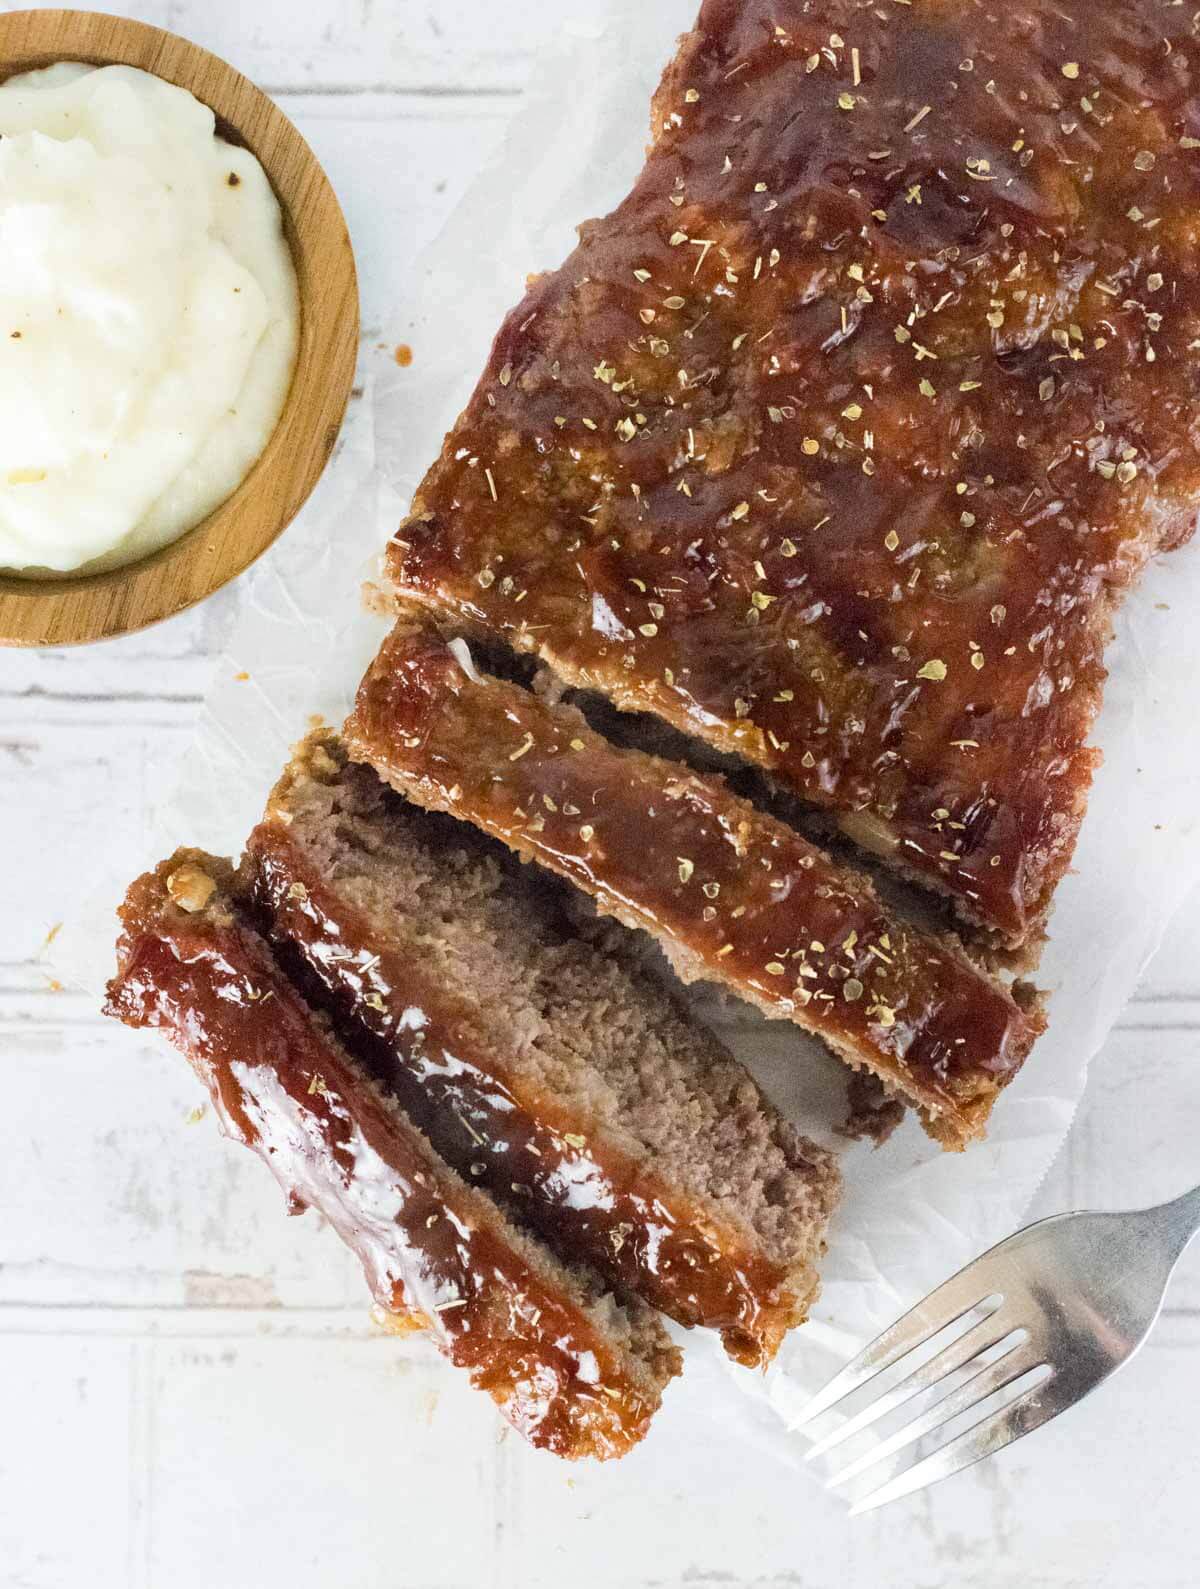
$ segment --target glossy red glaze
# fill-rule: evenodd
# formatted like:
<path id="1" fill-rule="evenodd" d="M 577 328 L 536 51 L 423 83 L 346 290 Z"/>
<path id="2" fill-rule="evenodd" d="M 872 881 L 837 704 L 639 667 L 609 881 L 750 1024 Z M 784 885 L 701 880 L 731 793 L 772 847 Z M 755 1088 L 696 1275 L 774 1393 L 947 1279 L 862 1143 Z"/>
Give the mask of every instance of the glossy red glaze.
<path id="1" fill-rule="evenodd" d="M 367 1043 L 362 1052 L 449 1163 L 519 1209 L 522 1217 L 552 1242 L 688 1326 L 720 1328 L 730 1354 L 752 1367 L 770 1359 L 787 1329 L 802 1320 L 817 1279 L 812 1271 L 792 1274 L 767 1259 L 752 1237 L 702 1209 L 656 1174 L 653 1163 L 621 1150 L 606 1131 L 534 1087 L 480 1031 L 451 989 L 421 963 L 419 947 L 390 941 L 352 905 L 281 825 L 268 819 L 251 834 L 245 871 L 253 904 L 266 916 L 280 953 L 296 955 L 343 1030 L 356 1030 Z"/>
<path id="2" fill-rule="evenodd" d="M 130 1025 L 162 1027 L 206 1084 L 226 1134 L 258 1152 L 282 1186 L 292 1208 L 315 1207 L 360 1259 L 373 1294 L 385 1310 L 422 1316 L 443 1353 L 489 1393 L 526 1439 L 562 1455 L 617 1456 L 643 1436 L 657 1403 L 631 1382 L 627 1369 L 574 1300 L 541 1277 L 506 1237 L 504 1223 L 477 1194 L 451 1176 L 417 1131 L 376 1091 L 278 970 L 265 946 L 218 894 L 204 910 L 190 915 L 170 903 L 166 882 L 184 861 L 215 875 L 228 869 L 192 852 L 182 853 L 132 884 L 123 910 L 118 975 L 110 985 L 106 1011 Z"/>
<path id="3" fill-rule="evenodd" d="M 866 812 L 874 845 L 1013 947 L 1036 937 L 1075 840 L 1095 759 L 1086 742 L 1099 697 L 1112 605 L 1153 551 L 1190 534 L 1200 493 L 1200 95 L 1200 40 L 1191 8 L 1144 1 L 938 0 L 869 6 L 846 0 L 707 0 L 655 100 L 653 153 L 631 194 L 610 217 L 583 227 L 579 246 L 563 267 L 535 281 L 500 332 L 485 374 L 390 551 L 397 586 L 544 656 L 564 675 L 756 762 L 862 837 Z"/>
<path id="4" fill-rule="evenodd" d="M 837 865 L 786 825 L 733 795 L 720 778 L 698 774 L 642 752 L 619 750 L 587 727 L 578 713 L 496 679 L 472 680 L 436 630 L 401 621 L 365 678 L 344 733 L 349 750 L 418 802 L 468 820 L 579 885 L 616 916 L 650 931 L 683 955 L 682 970 L 723 982 L 773 1015 L 786 1017 L 825 1039 L 839 1053 L 872 1069 L 922 1110 L 935 1133 L 956 1147 L 980 1131 L 997 1092 L 1016 1073 L 1041 1024 L 951 943 L 917 931 L 889 915 L 867 882 Z"/>

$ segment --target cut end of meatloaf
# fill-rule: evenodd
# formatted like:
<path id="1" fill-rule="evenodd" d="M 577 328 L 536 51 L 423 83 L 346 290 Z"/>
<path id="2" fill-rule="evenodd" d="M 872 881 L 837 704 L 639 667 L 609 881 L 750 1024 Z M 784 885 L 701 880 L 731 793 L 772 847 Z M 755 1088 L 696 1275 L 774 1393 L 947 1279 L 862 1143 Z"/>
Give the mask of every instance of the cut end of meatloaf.
<path id="1" fill-rule="evenodd" d="M 565 1264 L 442 1161 L 423 1134 L 346 1050 L 324 1016 L 308 1007 L 228 891 L 229 865 L 196 851 L 182 851 L 133 884 L 121 912 L 123 928 L 106 1010 L 131 1026 L 162 1027 L 205 1082 L 227 1133 L 260 1153 L 293 1205 L 316 1207 L 359 1258 L 378 1304 L 392 1314 L 422 1318 L 444 1355 L 468 1373 L 530 1442 L 567 1457 L 621 1455 L 643 1436 L 680 1358 L 655 1315 L 637 1299 L 619 1304 L 595 1273 Z"/>
<path id="2" fill-rule="evenodd" d="M 930 1133 L 952 1148 L 982 1134 L 994 1098 L 1016 1073 L 1041 1027 L 1040 1016 L 968 958 L 958 940 L 921 931 L 890 912 L 866 879 L 836 862 L 786 824 L 731 792 L 724 780 L 639 751 L 618 749 L 593 731 L 575 708 L 480 672 L 460 643 L 419 615 L 403 614 L 368 672 L 344 731 L 348 748 L 411 799 L 475 825 L 591 894 L 603 910 L 654 935 L 682 979 L 718 981 L 774 1018 L 788 1019 L 822 1039 L 848 1064 L 868 1069 L 920 1111 Z"/>
<path id="3" fill-rule="evenodd" d="M 370 768 L 350 763 L 335 736 L 318 732 L 299 746 L 247 848 L 242 884 L 278 948 L 311 993 L 362 1034 L 361 1050 L 429 1131 L 440 1151 L 507 1198 L 554 1243 L 577 1253 L 681 1322 L 719 1328 L 731 1354 L 750 1364 L 769 1359 L 786 1329 L 802 1320 L 817 1287 L 816 1265 L 840 1182 L 833 1157 L 804 1139 L 765 1099 L 751 1077 L 647 969 L 641 945 L 620 927 L 581 926 L 570 891 L 539 868 L 520 866 L 501 846 L 448 817 L 423 811 L 385 786 Z"/>

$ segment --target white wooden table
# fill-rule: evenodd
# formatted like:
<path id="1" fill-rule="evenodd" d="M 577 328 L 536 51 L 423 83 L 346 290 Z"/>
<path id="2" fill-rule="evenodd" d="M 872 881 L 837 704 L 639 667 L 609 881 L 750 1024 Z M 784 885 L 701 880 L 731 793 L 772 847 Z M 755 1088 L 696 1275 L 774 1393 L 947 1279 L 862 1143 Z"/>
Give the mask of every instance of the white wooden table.
<path id="1" fill-rule="evenodd" d="M 138 637 L 82 651 L 0 656 L 0 1589 L 542 1589 L 691 1589 L 1002 1589 L 1193 1589 L 1200 1576 L 1200 1250 L 1185 1262 L 1152 1345 L 1110 1388 L 1054 1427 L 940 1490 L 853 1524 L 815 1485 L 727 1433 L 693 1398 L 669 1400 L 652 1441 L 621 1465 L 570 1471 L 501 1437 L 491 1409 L 424 1347 L 377 1339 L 367 1324 L 360 1277 L 326 1232 L 283 1218 L 274 1186 L 248 1154 L 219 1142 L 186 1069 L 160 1046 L 101 1021 L 90 1000 L 55 986 L 41 958 L 47 932 L 70 914 L 96 844 L 145 824 L 168 767 L 185 749 L 240 593 L 237 586 L 196 611 Z M 390 354 L 376 345 L 399 267 L 440 223 L 502 131 L 543 33 L 543 11 L 586 14 L 586 4 L 469 0 L 145 0 L 129 10 L 215 48 L 273 93 L 312 143 L 340 193 L 357 249 L 363 293 L 363 370 Z M 1148 1202 L 1200 1177 L 1200 897 L 1194 898 L 1094 1070 L 1083 1110 L 1037 1208 Z"/>

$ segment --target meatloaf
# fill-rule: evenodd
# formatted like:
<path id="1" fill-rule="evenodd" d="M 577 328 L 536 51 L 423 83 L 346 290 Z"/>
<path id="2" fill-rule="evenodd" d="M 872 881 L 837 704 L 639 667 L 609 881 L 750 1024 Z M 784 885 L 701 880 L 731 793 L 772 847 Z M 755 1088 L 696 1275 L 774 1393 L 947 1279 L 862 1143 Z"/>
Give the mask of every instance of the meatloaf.
<path id="1" fill-rule="evenodd" d="M 763 1097 L 749 1075 L 646 967 L 630 933 L 573 919 L 571 889 L 514 861 L 501 846 L 447 817 L 429 814 L 393 793 L 366 767 L 351 765 L 334 735 L 318 732 L 299 747 L 247 844 L 240 885 L 281 962 L 325 1010 L 447 1160 L 476 1185 L 484 1186 L 567 1256 L 586 1261 L 616 1286 L 636 1292 L 683 1324 L 718 1328 L 731 1355 L 750 1365 L 769 1360 L 786 1330 L 803 1319 L 817 1286 L 817 1264 L 839 1179 L 831 1156 L 804 1139 Z M 484 729 L 480 749 L 508 757 Z"/>
<path id="2" fill-rule="evenodd" d="M 1148 0 L 862 3 L 857 0 L 705 0 L 653 101 L 653 149 L 630 194 L 608 217 L 585 225 L 568 261 L 536 279 L 502 326 L 483 376 L 389 549 L 390 575 L 401 592 L 546 660 L 569 685 L 589 687 L 757 765 L 897 868 L 943 894 L 993 944 L 1031 960 L 1076 839 L 1096 758 L 1089 746 L 1114 608 L 1152 553 L 1190 535 L 1200 500 L 1200 320 L 1195 258 L 1200 222 L 1200 42 L 1191 7 Z"/>
<path id="3" fill-rule="evenodd" d="M 257 1150 L 284 1189 L 291 1210 L 316 1207 L 359 1258 L 376 1301 L 392 1314 L 420 1318 L 446 1356 L 469 1374 L 531 1443 L 565 1456 L 616 1457 L 642 1438 L 680 1359 L 655 1315 L 640 1301 L 617 1302 L 592 1272 L 565 1264 L 508 1218 L 488 1195 L 450 1170 L 396 1102 L 382 1091 L 287 979 L 231 894 L 230 867 L 200 852 L 182 851 L 133 883 L 123 908 L 118 973 L 110 985 L 107 1012 L 131 1025 L 163 1028 L 208 1088 L 226 1134 Z"/>
<path id="4" fill-rule="evenodd" d="M 683 980 L 717 980 L 773 1017 L 788 1019 L 820 1037 L 853 1066 L 865 1067 L 920 1111 L 929 1132 L 956 1149 L 981 1132 L 997 1094 L 1018 1070 L 1042 1023 L 1029 990 L 1006 988 L 970 960 L 953 938 L 920 931 L 893 915 L 859 872 L 840 867 L 788 825 L 731 792 L 722 779 L 633 749 L 619 749 L 591 729 L 578 709 L 482 672 L 466 650 L 419 616 L 402 616 L 367 674 L 344 732 L 351 756 L 367 761 L 408 798 L 472 823 L 593 895 L 605 911 L 656 936 Z"/>

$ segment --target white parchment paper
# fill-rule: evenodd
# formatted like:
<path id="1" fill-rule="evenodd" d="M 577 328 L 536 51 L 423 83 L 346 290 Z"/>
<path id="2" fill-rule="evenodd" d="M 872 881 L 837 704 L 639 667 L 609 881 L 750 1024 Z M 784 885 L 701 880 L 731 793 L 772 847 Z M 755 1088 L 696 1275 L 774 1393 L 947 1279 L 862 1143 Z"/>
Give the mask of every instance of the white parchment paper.
<path id="1" fill-rule="evenodd" d="M 69 978 L 97 991 L 112 968 L 113 909 L 130 877 L 180 842 L 236 854 L 292 744 L 314 713 L 338 723 L 386 626 L 363 612 L 360 589 L 474 383 L 503 314 L 520 297 L 526 273 L 558 264 L 573 245 L 575 223 L 615 205 L 634 178 L 645 153 L 650 95 L 676 38 L 692 21 L 697 0 L 611 0 L 593 28 L 573 31 L 550 48 L 503 148 L 477 181 L 439 239 L 407 273 L 398 260 L 393 340 L 413 345 L 413 367 L 390 370 L 345 435 L 334 463 L 304 514 L 248 579 L 244 607 L 179 788 L 158 813 L 156 833 L 111 835 L 108 859 L 89 906 L 59 938 L 57 964 Z M 767 1376 L 729 1369 L 744 1397 L 727 1386 L 711 1339 L 689 1336 L 686 1349 L 697 1370 L 676 1393 L 708 1395 L 714 1416 L 754 1427 L 781 1455 L 794 1458 L 803 1447 L 786 1429 L 806 1397 L 851 1351 L 964 1262 L 1017 1227 L 1071 1122 L 1088 1070 L 1182 898 L 1200 876 L 1200 760 L 1194 694 L 1200 675 L 1200 545 L 1156 565 L 1122 612 L 1097 741 L 1105 753 L 1072 873 L 1061 886 L 1039 982 L 1051 992 L 1049 1031 L 995 1111 L 988 1139 L 964 1155 L 944 1154 L 909 1121 L 882 1149 L 839 1143 L 832 1129 L 845 1114 L 844 1072 L 793 1028 L 697 1001 L 779 1103 L 811 1133 L 842 1148 L 847 1193 L 833 1228 L 820 1303 L 810 1324 L 793 1334 Z"/>

